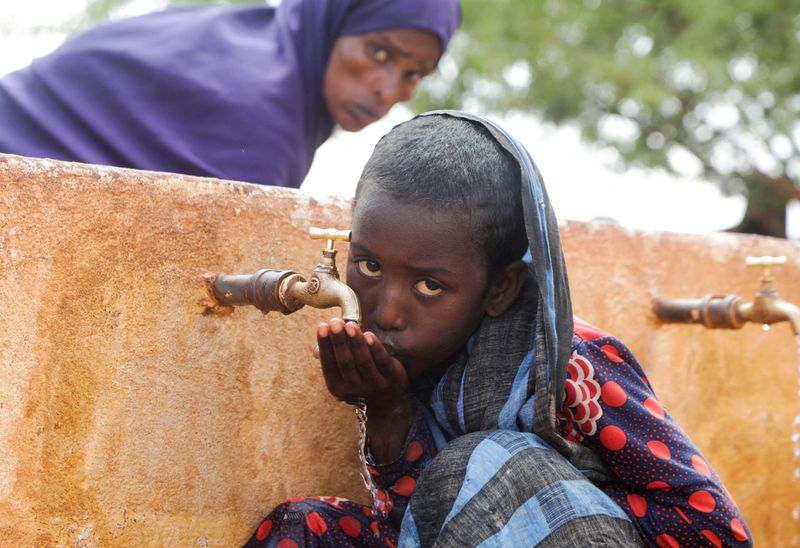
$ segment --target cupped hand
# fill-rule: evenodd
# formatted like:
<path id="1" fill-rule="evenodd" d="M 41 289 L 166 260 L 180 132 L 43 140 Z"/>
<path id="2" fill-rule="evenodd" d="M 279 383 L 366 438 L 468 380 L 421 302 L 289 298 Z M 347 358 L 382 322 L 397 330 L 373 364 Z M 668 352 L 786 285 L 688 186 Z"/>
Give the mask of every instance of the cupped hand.
<path id="1" fill-rule="evenodd" d="M 337 399 L 353 404 L 362 400 L 370 410 L 391 412 L 393 409 L 407 405 L 409 397 L 408 390 L 409 382 L 405 369 L 400 361 L 390 355 L 379 339 L 372 332 L 362 332 L 358 324 L 335 318 L 329 322 L 320 324 L 317 330 L 317 339 L 318 345 L 314 352 L 315 356 L 319 359 L 328 390 Z"/>

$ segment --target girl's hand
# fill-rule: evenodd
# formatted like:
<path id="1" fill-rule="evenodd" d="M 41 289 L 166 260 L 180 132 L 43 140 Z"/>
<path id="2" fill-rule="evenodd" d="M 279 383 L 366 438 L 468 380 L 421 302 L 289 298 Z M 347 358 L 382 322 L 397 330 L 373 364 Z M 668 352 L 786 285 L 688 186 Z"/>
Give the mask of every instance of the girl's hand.
<path id="1" fill-rule="evenodd" d="M 337 399 L 353 404 L 362 401 L 366 404 L 368 417 L 367 426 L 371 455 L 379 462 L 393 462 L 401 453 L 415 413 L 408 390 L 409 380 L 403 364 L 389 354 L 378 338 L 371 332 L 363 333 L 355 322 L 344 323 L 340 318 L 320 325 L 317 330 L 318 345 L 313 354 L 320 360 L 328 391 Z"/>
<path id="2" fill-rule="evenodd" d="M 329 322 L 320 324 L 317 330 L 318 345 L 314 352 L 315 356 L 319 359 L 328 390 L 337 399 L 352 404 L 362 400 L 366 403 L 370 413 L 390 414 L 397 409 L 407 407 L 409 401 L 408 388 L 409 382 L 405 369 L 400 361 L 390 355 L 377 337 L 371 332 L 362 333 L 359 325 L 353 321 L 345 324 L 343 320 L 336 318 Z"/>

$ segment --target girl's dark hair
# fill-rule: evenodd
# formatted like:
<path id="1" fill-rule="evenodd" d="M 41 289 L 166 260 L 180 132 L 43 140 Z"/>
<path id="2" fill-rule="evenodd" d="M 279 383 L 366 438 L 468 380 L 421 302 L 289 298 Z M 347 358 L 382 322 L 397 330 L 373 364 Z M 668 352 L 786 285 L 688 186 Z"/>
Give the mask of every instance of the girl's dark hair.
<path id="1" fill-rule="evenodd" d="M 378 189 L 389 193 L 394 199 L 427 209 L 434 214 L 442 211 L 461 212 L 473 228 L 473 238 L 486 253 L 489 280 L 502 271 L 505 267 L 523 256 L 528 246 L 525 230 L 521 198 L 520 168 L 517 162 L 481 124 L 443 114 L 418 117 L 396 127 L 379 141 L 365 167 L 358 183 L 353 208 L 357 205 L 360 196 L 367 190 Z"/>

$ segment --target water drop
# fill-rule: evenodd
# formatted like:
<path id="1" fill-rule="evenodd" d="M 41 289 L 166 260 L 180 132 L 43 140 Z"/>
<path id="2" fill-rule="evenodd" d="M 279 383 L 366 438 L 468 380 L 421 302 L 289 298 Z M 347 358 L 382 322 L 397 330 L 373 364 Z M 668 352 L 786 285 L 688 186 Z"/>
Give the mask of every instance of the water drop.
<path id="1" fill-rule="evenodd" d="M 762 330 L 765 331 L 765 332 L 770 330 L 770 325 L 768 324 L 762 324 Z"/>

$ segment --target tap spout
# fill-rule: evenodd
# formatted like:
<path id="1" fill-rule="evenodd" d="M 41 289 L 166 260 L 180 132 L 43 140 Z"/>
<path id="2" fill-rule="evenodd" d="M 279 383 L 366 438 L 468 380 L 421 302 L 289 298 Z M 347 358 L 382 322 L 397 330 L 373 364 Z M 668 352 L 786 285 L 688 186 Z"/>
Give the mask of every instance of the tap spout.
<path id="1" fill-rule="evenodd" d="M 317 308 L 340 307 L 342 320 L 349 321 L 361 322 L 360 304 L 355 294 L 351 288 L 341 281 L 336 265 L 336 258 L 337 252 L 334 248 L 334 240 L 341 239 L 350 240 L 350 232 L 331 229 L 323 229 L 311 228 L 310 233 L 311 239 L 322 239 L 327 240 L 326 247 L 321 250 L 322 254 L 320 260 L 308 281 L 301 278 L 287 278 L 286 282 L 280 287 L 280 298 L 289 308 L 300 307 L 307 304 Z"/>
<path id="2" fill-rule="evenodd" d="M 746 321 L 763 324 L 771 324 L 784 321 L 789 321 L 795 336 L 800 335 L 800 307 L 788 302 L 782 300 L 777 297 L 777 293 L 773 291 L 759 292 L 753 302 L 746 303 L 744 302 L 738 303 L 736 310 L 736 314 L 742 321 Z"/>
<path id="3" fill-rule="evenodd" d="M 333 274 L 315 271 L 307 281 L 300 276 L 288 277 L 279 289 L 279 299 L 289 308 L 298 308 L 307 305 L 317 308 L 328 308 L 336 306 L 341 307 L 341 316 L 344 321 L 354 321 L 360 323 L 361 319 L 360 304 L 353 290 Z"/>

